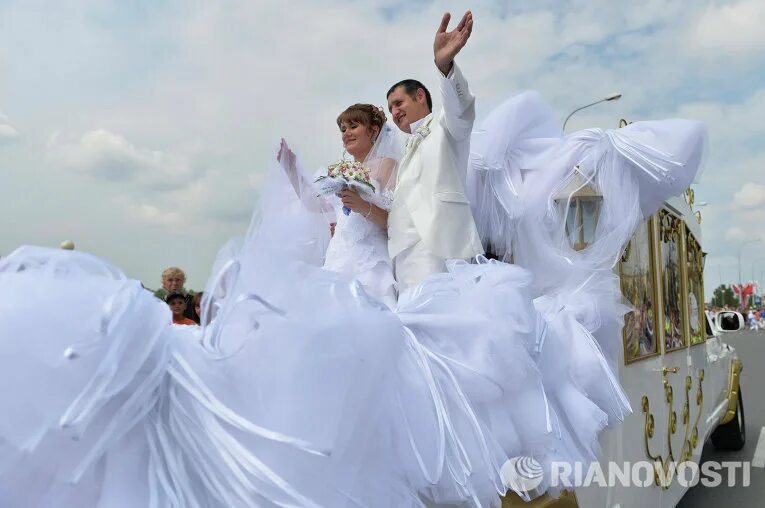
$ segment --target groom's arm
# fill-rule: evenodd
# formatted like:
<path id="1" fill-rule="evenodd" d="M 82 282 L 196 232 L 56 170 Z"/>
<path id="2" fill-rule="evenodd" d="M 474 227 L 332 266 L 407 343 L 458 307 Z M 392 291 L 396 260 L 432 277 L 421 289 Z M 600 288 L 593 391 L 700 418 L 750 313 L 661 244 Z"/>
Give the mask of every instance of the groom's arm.
<path id="1" fill-rule="evenodd" d="M 473 20 L 472 13 L 467 11 L 455 29 L 450 32 L 446 31 L 451 16 L 447 12 L 443 17 L 434 41 L 434 61 L 441 74 L 440 89 L 443 101 L 445 127 L 452 137 L 457 140 L 463 140 L 469 138 L 475 117 L 474 98 L 469 90 L 467 82 L 459 69 L 454 62 L 455 57 L 465 45 L 472 32 Z"/>
<path id="2" fill-rule="evenodd" d="M 459 140 L 467 139 L 471 134 L 475 118 L 475 98 L 470 91 L 466 80 L 456 63 L 452 62 L 451 71 L 445 76 L 441 73 L 439 85 L 444 113 L 445 127 L 453 138 Z"/>

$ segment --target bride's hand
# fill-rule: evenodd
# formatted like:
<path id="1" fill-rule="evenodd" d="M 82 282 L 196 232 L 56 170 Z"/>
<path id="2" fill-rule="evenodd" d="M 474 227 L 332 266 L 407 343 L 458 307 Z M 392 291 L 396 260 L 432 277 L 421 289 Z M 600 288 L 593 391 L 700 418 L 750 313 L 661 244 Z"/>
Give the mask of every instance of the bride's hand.
<path id="1" fill-rule="evenodd" d="M 440 26 L 436 34 L 434 42 L 434 56 L 436 65 L 443 75 L 447 75 L 451 70 L 453 59 L 465 45 L 472 31 L 473 23 L 472 11 L 467 11 L 455 29 L 450 32 L 446 32 L 450 18 L 450 13 L 445 13 Z"/>
<path id="2" fill-rule="evenodd" d="M 361 197 L 358 192 L 352 189 L 344 189 L 338 194 L 344 206 L 356 213 L 360 213 L 363 215 L 368 213 L 371 205 Z"/>
<path id="3" fill-rule="evenodd" d="M 288 172 L 295 172 L 297 168 L 296 167 L 296 157 L 294 153 L 289 147 L 284 139 L 282 138 L 280 143 L 280 147 L 277 156 L 277 161 L 281 163 L 282 167 Z"/>

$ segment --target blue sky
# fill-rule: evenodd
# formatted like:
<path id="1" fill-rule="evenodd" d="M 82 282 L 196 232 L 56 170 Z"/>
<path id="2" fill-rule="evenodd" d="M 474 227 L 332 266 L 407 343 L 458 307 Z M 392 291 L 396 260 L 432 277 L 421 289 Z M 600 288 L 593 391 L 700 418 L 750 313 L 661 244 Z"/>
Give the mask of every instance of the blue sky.
<path id="1" fill-rule="evenodd" d="M 69 237 L 80 247 L 106 258 L 154 287 L 164 266 L 179 265 L 187 270 L 191 287 L 202 287 L 217 249 L 229 237 L 243 232 L 256 200 L 258 186 L 281 136 L 297 149 L 306 166 L 317 168 L 335 160 L 342 151 L 333 118 L 351 102 L 382 103 L 389 84 L 407 76 L 435 83 L 431 50 L 433 34 L 445 9 L 458 16 L 470 5 L 476 20 L 473 37 L 458 59 L 478 100 L 479 116 L 510 95 L 525 89 L 538 89 L 560 115 L 614 91 L 623 92 L 623 99 L 578 113 L 568 128 L 615 127 L 620 117 L 632 120 L 684 117 L 706 121 L 710 132 L 710 149 L 704 174 L 696 189 L 697 200 L 710 203 L 702 209 L 708 292 L 721 281 L 736 279 L 738 245 L 743 239 L 765 233 L 765 36 L 765 2 L 757 0 L 677 2 L 543 1 L 412 2 L 324 0 L 203 2 L 178 0 L 129 2 L 75 0 L 59 2 L 0 0 L 0 211 L 3 218 L 0 253 L 27 242 L 52 246 Z M 744 276 L 765 277 L 765 242 L 743 247 Z"/>

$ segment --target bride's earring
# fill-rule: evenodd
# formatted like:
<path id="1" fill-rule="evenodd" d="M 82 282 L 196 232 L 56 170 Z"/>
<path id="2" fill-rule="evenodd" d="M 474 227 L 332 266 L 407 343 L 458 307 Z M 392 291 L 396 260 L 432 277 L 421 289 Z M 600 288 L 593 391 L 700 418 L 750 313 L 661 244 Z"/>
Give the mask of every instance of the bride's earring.
<path id="1" fill-rule="evenodd" d="M 345 160 L 346 158 L 347 152 L 345 148 L 344 148 L 342 152 L 341 159 L 341 160 Z"/>

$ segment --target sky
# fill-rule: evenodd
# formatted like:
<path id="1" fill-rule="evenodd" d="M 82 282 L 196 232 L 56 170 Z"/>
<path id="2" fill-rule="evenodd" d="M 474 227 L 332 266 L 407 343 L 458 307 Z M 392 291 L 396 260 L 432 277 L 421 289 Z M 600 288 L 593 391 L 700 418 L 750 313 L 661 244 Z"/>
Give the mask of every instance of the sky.
<path id="1" fill-rule="evenodd" d="M 579 112 L 570 120 L 567 131 L 590 127 L 614 128 L 621 117 L 631 121 L 678 117 L 702 120 L 709 129 L 709 148 L 702 177 L 695 187 L 696 201 L 702 204 L 707 296 L 717 284 L 737 281 L 740 249 L 742 278 L 765 280 L 765 29 L 765 1 L 614 1 L 606 0 L 464 1 L 292 0 L 288 1 L 106 0 L 0 0 L 0 255 L 24 244 L 55 246 L 70 238 L 81 249 L 105 258 L 150 287 L 158 287 L 162 269 L 175 264 L 187 270 L 189 288 L 202 288 L 218 248 L 230 237 L 243 234 L 256 203 L 258 189 L 282 136 L 294 147 L 305 166 L 318 168 L 340 158 L 342 147 L 334 121 L 338 113 L 355 101 L 385 105 L 385 93 L 392 83 L 411 76 L 437 88 L 437 74 L 432 62 L 432 39 L 445 10 L 457 18 L 469 7 L 476 19 L 472 37 L 457 59 L 477 99 L 478 119 L 510 95 L 536 88 L 563 119 L 573 109 L 618 91 L 624 98 Z M 761 235 L 762 242 L 741 245 Z"/>

